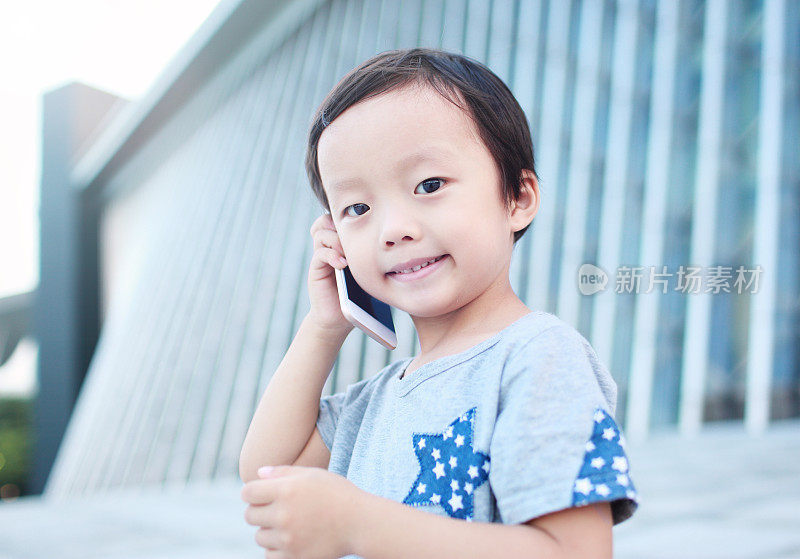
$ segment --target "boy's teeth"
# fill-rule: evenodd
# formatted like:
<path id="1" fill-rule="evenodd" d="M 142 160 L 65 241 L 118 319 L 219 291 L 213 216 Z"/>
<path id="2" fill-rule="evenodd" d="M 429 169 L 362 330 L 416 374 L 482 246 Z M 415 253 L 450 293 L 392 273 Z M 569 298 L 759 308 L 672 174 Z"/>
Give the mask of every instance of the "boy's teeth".
<path id="1" fill-rule="evenodd" d="M 416 266 L 410 269 L 404 270 L 396 273 L 408 274 L 406 273 L 412 273 L 438 260 L 438 257 L 437 257 L 421 265 Z"/>

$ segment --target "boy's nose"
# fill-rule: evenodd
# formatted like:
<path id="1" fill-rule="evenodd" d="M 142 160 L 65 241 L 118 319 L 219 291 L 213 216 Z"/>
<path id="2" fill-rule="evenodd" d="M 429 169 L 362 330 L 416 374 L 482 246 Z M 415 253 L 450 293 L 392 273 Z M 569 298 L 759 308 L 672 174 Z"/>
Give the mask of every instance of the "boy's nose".
<path id="1" fill-rule="evenodd" d="M 389 246 L 393 246 L 395 243 L 395 241 L 389 240 L 387 238 L 386 243 L 386 245 Z M 406 235 L 403 238 L 403 240 L 413 240 L 412 236 Z"/>
<path id="2" fill-rule="evenodd" d="M 388 211 L 384 216 L 382 234 L 382 242 L 388 247 L 394 246 L 397 243 L 418 240 L 421 232 L 417 220 L 413 219 L 408 213 L 396 209 L 393 211 Z"/>

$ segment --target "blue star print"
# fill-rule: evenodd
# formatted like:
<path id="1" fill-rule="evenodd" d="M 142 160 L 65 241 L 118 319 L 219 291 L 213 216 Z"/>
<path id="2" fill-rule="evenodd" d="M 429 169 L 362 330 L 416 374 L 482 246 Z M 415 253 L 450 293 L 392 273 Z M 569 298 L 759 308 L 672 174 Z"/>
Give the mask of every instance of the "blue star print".
<path id="1" fill-rule="evenodd" d="M 573 507 L 600 501 L 611 501 L 621 498 L 636 499 L 636 490 L 628 474 L 629 466 L 624 450 L 625 441 L 612 417 L 601 408 L 597 408 L 594 414 L 594 427 L 592 435 L 586 444 L 583 464 L 573 485 Z"/>
<path id="2" fill-rule="evenodd" d="M 474 419 L 476 408 L 473 408 L 451 422 L 441 434 L 413 434 L 414 449 L 420 466 L 420 473 L 402 503 L 416 506 L 432 504 L 441 505 L 449 516 L 472 521 L 474 509 L 474 490 L 488 479 L 490 464 L 489 455 L 473 450 L 473 441 Z"/>

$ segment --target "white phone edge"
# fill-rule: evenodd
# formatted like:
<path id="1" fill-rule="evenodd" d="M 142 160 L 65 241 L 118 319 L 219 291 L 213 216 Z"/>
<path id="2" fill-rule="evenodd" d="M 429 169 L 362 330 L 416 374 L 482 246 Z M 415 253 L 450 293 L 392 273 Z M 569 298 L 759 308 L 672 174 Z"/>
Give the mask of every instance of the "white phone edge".
<path id="1" fill-rule="evenodd" d="M 335 272 L 341 310 L 346 319 L 362 330 L 369 336 L 390 350 L 396 349 L 397 345 L 397 340 L 395 332 L 387 328 L 377 320 L 353 302 L 347 297 L 346 286 L 346 281 L 343 269 L 334 268 Z"/>

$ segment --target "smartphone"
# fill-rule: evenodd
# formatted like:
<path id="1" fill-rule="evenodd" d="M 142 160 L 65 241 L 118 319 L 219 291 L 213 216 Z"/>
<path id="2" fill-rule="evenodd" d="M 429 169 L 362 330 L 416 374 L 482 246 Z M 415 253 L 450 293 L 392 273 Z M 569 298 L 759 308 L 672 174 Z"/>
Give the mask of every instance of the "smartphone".
<path id="1" fill-rule="evenodd" d="M 391 350 L 395 349 L 397 345 L 396 335 L 390 306 L 368 294 L 355 280 L 348 267 L 341 269 L 334 268 L 341 310 L 346 319 L 382 345 Z M 326 209 L 325 213 L 330 213 Z"/>
<path id="2" fill-rule="evenodd" d="M 334 268 L 342 313 L 349 321 L 362 330 L 370 337 L 391 350 L 396 349 L 397 341 L 390 306 L 368 294 L 355 280 L 348 267 L 341 269 Z"/>

